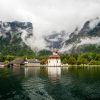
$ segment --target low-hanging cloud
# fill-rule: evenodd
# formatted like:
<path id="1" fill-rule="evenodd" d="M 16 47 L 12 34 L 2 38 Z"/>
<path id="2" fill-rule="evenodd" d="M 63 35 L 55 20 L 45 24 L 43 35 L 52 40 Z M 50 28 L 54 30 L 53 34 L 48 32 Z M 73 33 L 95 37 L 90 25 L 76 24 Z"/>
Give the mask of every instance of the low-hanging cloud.
<path id="1" fill-rule="evenodd" d="M 42 45 L 43 40 L 39 41 L 42 36 L 46 34 L 48 34 L 53 31 L 57 31 L 66 30 L 66 32 L 72 32 L 78 25 L 78 27 L 83 25 L 85 21 L 92 19 L 93 19 L 100 16 L 100 0 L 0 0 L 0 19 L 4 21 L 11 21 L 15 20 L 22 21 L 30 21 L 33 23 L 34 31 L 34 35 L 36 38 L 34 43 L 38 43 L 36 44 L 37 48 L 39 43 L 40 44 Z M 39 42 L 36 42 L 37 41 Z"/>

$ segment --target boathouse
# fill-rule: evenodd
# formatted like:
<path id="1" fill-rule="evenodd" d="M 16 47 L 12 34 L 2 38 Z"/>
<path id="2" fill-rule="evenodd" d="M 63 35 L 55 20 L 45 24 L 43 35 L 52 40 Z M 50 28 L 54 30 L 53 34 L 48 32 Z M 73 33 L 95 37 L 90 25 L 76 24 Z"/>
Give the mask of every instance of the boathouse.
<path id="1" fill-rule="evenodd" d="M 25 63 L 24 61 L 25 65 L 26 66 L 30 67 L 35 66 L 40 66 L 40 61 L 37 59 L 26 59 Z"/>
<path id="2" fill-rule="evenodd" d="M 54 50 L 52 55 L 48 57 L 48 66 L 61 66 L 61 60 L 57 50 Z"/>
<path id="3" fill-rule="evenodd" d="M 16 67 L 23 65 L 24 65 L 25 59 L 23 58 L 18 58 L 14 60 L 9 62 L 7 66 L 9 67 L 18 66 Z"/>

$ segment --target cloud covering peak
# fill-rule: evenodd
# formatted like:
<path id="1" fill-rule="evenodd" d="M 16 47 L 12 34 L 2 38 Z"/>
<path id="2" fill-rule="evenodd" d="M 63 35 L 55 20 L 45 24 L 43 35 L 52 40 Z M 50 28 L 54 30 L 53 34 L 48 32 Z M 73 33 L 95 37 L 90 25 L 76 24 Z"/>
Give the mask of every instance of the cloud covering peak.
<path id="1" fill-rule="evenodd" d="M 34 30 L 34 34 L 37 39 L 38 40 L 42 35 L 50 33 L 52 31 L 57 31 L 66 30 L 66 32 L 72 32 L 77 26 L 80 27 L 88 20 L 93 19 L 100 16 L 100 0 L 0 0 L 0 20 L 7 21 L 19 20 L 20 21 L 31 21 L 33 24 Z"/>

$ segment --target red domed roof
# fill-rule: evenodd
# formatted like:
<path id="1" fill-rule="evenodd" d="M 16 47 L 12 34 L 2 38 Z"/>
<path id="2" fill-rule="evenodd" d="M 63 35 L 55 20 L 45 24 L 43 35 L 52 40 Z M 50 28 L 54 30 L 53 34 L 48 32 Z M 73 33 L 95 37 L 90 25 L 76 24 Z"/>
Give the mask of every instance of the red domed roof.
<path id="1" fill-rule="evenodd" d="M 47 58 L 50 59 L 60 59 L 60 56 L 58 54 L 58 50 L 53 50 L 52 55 Z"/>
<path id="2" fill-rule="evenodd" d="M 47 58 L 49 59 L 60 59 L 60 56 L 58 55 L 52 55 Z"/>

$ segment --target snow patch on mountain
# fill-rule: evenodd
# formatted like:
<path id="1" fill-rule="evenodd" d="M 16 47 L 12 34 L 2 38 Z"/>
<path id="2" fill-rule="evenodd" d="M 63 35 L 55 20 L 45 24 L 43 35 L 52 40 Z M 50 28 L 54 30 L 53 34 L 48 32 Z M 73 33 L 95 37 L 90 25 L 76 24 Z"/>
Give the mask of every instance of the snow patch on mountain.
<path id="1" fill-rule="evenodd" d="M 59 51 L 60 52 L 70 52 L 70 51 L 73 47 L 74 44 L 70 44 L 66 46 L 65 44 Z"/>
<path id="2" fill-rule="evenodd" d="M 92 38 L 84 37 L 86 38 L 81 38 L 81 42 L 76 45 L 78 46 L 86 44 L 100 44 L 100 37 L 90 37 Z"/>
<path id="3" fill-rule="evenodd" d="M 90 29 L 96 28 L 94 27 L 100 22 L 100 18 L 97 17 L 96 19 L 90 21 L 89 25 Z"/>

